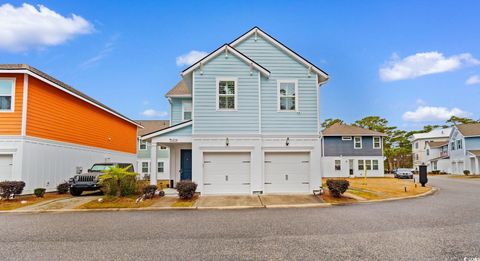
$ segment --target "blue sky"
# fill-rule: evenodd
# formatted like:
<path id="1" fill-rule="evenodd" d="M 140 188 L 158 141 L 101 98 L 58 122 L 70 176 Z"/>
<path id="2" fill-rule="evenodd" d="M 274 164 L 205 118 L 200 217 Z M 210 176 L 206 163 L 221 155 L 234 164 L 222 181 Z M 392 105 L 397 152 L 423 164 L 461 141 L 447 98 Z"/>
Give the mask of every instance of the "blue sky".
<path id="1" fill-rule="evenodd" d="M 339 117 L 350 123 L 367 115 L 377 115 L 387 118 L 392 124 L 405 129 L 421 128 L 424 124 L 441 123 L 447 117 L 453 115 L 480 118 L 480 17 L 480 1 L 270 1 L 28 1 L 34 7 L 22 6 L 25 1 L 0 1 L 0 63 L 27 63 L 69 84 L 134 119 L 168 118 L 168 103 L 163 95 L 180 79 L 179 73 L 186 65 L 177 66 L 177 58 L 192 51 L 209 52 L 234 39 L 256 25 L 330 74 L 331 80 L 321 88 L 321 118 Z M 20 28 L 23 33 L 12 35 L 7 33 Z M 18 22 L 20 16 L 31 22 L 23 23 Z"/>

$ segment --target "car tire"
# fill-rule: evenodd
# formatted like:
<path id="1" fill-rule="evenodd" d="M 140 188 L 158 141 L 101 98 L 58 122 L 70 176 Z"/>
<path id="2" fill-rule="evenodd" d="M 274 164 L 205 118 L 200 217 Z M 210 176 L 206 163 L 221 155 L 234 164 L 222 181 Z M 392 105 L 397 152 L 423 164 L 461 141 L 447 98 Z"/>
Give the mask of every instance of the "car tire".
<path id="1" fill-rule="evenodd" d="M 70 194 L 73 196 L 82 196 L 80 195 L 84 192 L 82 190 L 75 188 L 70 188 Z"/>

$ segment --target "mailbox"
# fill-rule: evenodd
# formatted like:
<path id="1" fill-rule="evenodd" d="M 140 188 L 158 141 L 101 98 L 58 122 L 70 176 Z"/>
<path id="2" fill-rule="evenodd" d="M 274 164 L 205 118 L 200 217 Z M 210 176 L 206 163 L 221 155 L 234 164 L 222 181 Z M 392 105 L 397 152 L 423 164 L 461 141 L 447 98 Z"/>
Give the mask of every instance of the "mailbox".
<path id="1" fill-rule="evenodd" d="M 426 185 L 428 181 L 427 174 L 427 166 L 425 165 L 420 165 L 419 168 L 419 182 L 421 183 L 422 187 L 425 187 L 425 183 Z"/>

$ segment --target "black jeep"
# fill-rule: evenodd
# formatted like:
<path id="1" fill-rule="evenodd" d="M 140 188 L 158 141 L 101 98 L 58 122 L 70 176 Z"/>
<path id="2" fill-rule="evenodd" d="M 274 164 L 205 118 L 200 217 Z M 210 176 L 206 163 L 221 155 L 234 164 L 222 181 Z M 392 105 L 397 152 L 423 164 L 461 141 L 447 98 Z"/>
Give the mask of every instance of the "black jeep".
<path id="1" fill-rule="evenodd" d="M 134 172 L 133 164 L 129 163 L 96 163 L 89 169 L 88 169 L 87 173 L 83 173 L 70 178 L 69 182 L 70 188 L 70 194 L 73 196 L 79 196 L 85 191 L 93 191 L 100 190 L 101 186 L 98 184 L 100 176 L 104 174 L 104 171 L 108 171 L 110 168 L 115 167 L 127 169 L 128 172 Z"/>

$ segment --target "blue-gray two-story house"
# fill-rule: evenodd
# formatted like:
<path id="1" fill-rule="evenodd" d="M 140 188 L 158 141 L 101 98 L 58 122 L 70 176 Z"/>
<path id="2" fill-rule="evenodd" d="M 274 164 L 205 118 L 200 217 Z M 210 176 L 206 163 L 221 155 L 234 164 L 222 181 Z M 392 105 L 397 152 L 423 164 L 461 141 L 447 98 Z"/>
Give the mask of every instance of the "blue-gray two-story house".
<path id="1" fill-rule="evenodd" d="M 369 177 L 384 177 L 384 171 L 383 138 L 386 134 L 355 126 L 336 123 L 322 131 L 322 165 L 324 177 L 362 177 L 366 175 Z"/>
<path id="2" fill-rule="evenodd" d="M 452 174 L 459 174 L 463 175 L 465 170 L 467 170 L 472 174 L 480 174 L 480 123 L 472 123 L 470 124 L 465 124 L 457 125 L 453 127 L 449 137 L 449 145 L 448 149 L 451 166 L 450 169 Z"/>
<path id="3" fill-rule="evenodd" d="M 198 192 L 205 194 L 304 193 L 318 191 L 321 186 L 321 151 L 319 119 L 319 87 L 329 79 L 325 72 L 260 29 L 255 27 L 228 44 L 223 45 L 182 72 L 182 80 L 166 94 L 171 106 L 171 127 L 145 135 L 141 138 L 150 142 L 152 163 L 157 159 L 157 146 L 167 146 L 170 150 L 170 178 L 173 183 L 183 180 L 192 180 L 198 184 Z M 153 184 L 157 176 L 153 168 L 151 174 Z"/>

